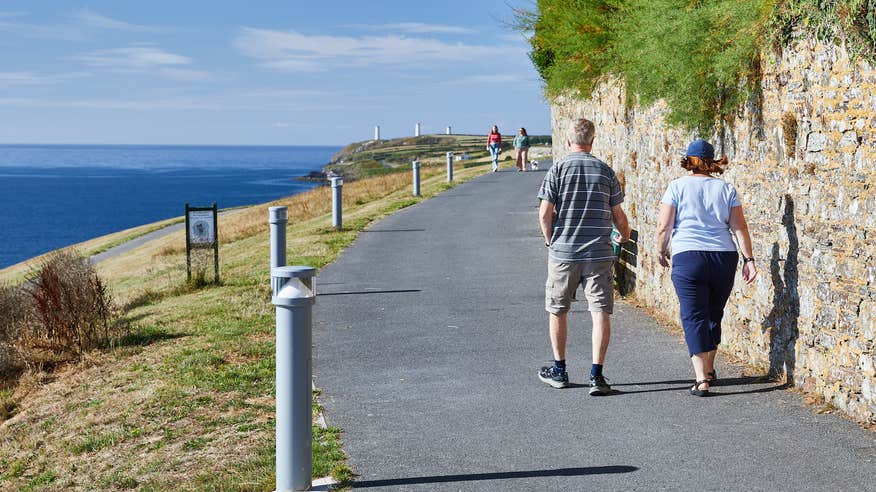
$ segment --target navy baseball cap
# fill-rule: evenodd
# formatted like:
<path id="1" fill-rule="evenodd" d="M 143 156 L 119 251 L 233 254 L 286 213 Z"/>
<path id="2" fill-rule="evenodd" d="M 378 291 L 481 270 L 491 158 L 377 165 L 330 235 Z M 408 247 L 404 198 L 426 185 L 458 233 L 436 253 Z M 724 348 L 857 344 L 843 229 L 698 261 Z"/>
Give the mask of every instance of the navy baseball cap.
<path id="1" fill-rule="evenodd" d="M 714 160 L 714 147 L 706 141 L 701 139 L 697 139 L 690 143 L 685 154 L 688 156 L 697 157 L 709 160 Z"/>

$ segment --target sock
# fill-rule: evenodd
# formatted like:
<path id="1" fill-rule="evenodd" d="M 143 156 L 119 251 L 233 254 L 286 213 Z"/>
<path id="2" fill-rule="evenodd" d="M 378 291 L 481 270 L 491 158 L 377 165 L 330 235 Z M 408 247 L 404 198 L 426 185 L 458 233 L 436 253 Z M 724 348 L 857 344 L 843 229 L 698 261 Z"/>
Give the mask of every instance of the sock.
<path id="1" fill-rule="evenodd" d="M 566 361 L 564 360 L 554 360 L 554 367 L 560 372 L 565 372 L 566 370 Z"/>
<path id="2" fill-rule="evenodd" d="M 602 376 L 602 372 L 603 366 L 602 364 L 592 364 L 591 369 L 591 376 L 589 377 L 593 378 L 598 376 Z"/>

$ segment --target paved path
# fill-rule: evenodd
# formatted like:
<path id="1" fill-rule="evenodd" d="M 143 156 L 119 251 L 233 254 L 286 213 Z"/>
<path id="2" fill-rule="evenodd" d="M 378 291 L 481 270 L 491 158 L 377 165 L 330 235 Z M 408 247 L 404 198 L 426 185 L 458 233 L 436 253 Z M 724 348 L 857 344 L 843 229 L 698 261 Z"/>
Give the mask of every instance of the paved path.
<path id="1" fill-rule="evenodd" d="M 544 171 L 523 174 L 508 171 L 485 175 L 376 223 L 319 276 L 315 324 L 315 376 L 330 425 L 342 427 L 350 465 L 359 476 L 355 486 L 377 490 L 876 490 L 876 441 L 874 435 L 837 416 L 814 414 L 792 393 L 739 376 L 740 369 L 719 363 L 720 396 L 704 399 L 687 395 L 692 375 L 683 340 L 660 329 L 652 319 L 625 302 L 617 306 L 606 374 L 617 391 L 609 397 L 590 397 L 584 385 L 589 364 L 590 321 L 584 306 L 577 304 L 570 315 L 569 360 L 573 388 L 558 391 L 537 381 L 536 369 L 551 357 L 542 298 L 547 256 L 537 226 L 535 195 Z"/>

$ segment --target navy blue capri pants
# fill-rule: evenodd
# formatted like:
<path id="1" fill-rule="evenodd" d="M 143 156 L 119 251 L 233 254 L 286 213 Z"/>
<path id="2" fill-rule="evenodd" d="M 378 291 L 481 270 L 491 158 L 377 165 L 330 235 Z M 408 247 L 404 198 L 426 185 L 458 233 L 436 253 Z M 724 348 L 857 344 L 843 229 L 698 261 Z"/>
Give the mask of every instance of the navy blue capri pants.
<path id="1" fill-rule="evenodd" d="M 679 300 L 682 325 L 690 355 L 716 350 L 721 338 L 721 323 L 726 303 L 732 290 L 739 258 L 738 252 L 686 251 L 673 256 L 671 278 Z"/>

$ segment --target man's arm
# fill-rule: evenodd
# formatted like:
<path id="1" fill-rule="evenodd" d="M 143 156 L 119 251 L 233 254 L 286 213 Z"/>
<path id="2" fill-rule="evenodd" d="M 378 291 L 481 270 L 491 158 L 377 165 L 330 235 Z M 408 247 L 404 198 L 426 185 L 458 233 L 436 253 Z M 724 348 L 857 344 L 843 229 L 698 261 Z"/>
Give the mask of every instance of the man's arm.
<path id="1" fill-rule="evenodd" d="M 552 229 L 555 213 L 555 204 L 547 200 L 542 199 L 540 203 L 539 212 L 539 222 L 546 246 L 550 244 L 552 235 Z"/>
<path id="2" fill-rule="evenodd" d="M 620 236 L 617 240 L 618 243 L 624 243 L 630 240 L 632 230 L 629 225 L 627 217 L 620 204 L 611 207 L 612 219 L 614 225 L 620 234 Z"/>

